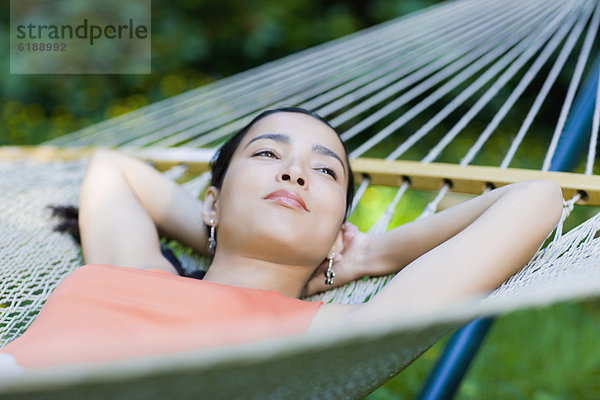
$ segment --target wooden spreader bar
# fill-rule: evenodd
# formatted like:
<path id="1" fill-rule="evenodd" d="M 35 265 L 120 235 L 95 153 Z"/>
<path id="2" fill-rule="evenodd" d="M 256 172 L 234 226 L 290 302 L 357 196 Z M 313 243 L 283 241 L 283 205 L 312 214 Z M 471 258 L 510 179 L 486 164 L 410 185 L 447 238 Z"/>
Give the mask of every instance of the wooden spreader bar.
<path id="1" fill-rule="evenodd" d="M 357 182 L 368 176 L 373 185 L 400 186 L 405 180 L 409 180 L 413 190 L 439 190 L 446 183 L 450 183 L 452 191 L 480 195 L 487 186 L 498 187 L 512 183 L 526 180 L 543 179 L 554 181 L 561 186 L 564 198 L 569 199 L 579 192 L 583 197 L 576 203 L 596 206 L 600 205 L 600 176 L 561 172 L 545 172 L 534 170 L 510 168 L 503 169 L 489 166 L 463 166 L 447 163 L 423 163 L 416 161 L 387 161 L 382 159 L 364 158 L 350 160 Z M 181 148 L 153 148 L 135 149 L 119 148 L 120 151 L 150 162 L 159 170 L 165 170 L 179 164 L 185 164 L 191 172 L 198 173 L 208 170 L 208 163 L 214 153 L 214 149 L 193 149 Z M 39 161 L 72 160 L 90 156 L 98 148 L 69 148 L 45 146 L 2 146 L 0 150 L 0 161 L 17 160 L 32 158 Z"/>
<path id="2" fill-rule="evenodd" d="M 485 166 L 463 166 L 447 163 L 431 163 L 427 164 L 416 161 L 386 161 L 381 159 L 359 158 L 350 161 L 355 174 L 364 174 L 370 177 L 371 183 L 376 185 L 399 186 L 406 178 L 410 181 L 412 189 L 423 190 L 439 190 L 446 182 L 450 183 L 452 191 L 462 193 L 481 194 L 487 186 L 500 187 L 508 184 L 526 180 L 544 179 L 553 181 L 560 185 L 565 199 L 570 199 L 579 191 L 583 196 L 576 204 L 600 205 L 600 176 L 572 173 L 511 168 L 501 169 L 497 167 Z"/>

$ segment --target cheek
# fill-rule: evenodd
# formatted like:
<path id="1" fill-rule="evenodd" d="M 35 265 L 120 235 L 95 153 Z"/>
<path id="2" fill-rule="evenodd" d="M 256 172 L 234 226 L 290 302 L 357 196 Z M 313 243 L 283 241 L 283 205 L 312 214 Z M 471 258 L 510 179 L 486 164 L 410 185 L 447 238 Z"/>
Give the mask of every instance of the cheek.
<path id="1" fill-rule="evenodd" d="M 339 223 L 338 225 L 342 224 L 345 214 L 346 197 L 346 193 L 342 191 L 337 191 L 336 195 L 332 197 L 332 201 L 335 197 L 335 200 L 330 203 L 329 207 L 329 211 L 331 216 L 333 220 Z"/>
<path id="2" fill-rule="evenodd" d="M 273 175 L 274 172 L 263 166 L 261 167 L 251 163 L 238 163 L 229 167 L 221 189 L 218 207 L 219 215 L 223 218 L 231 219 L 235 222 L 236 218 L 244 217 L 246 219 L 252 216 L 252 209 L 259 204 L 266 189 L 272 185 Z"/>
<path id="3" fill-rule="evenodd" d="M 230 214 L 243 209 L 244 199 L 255 191 L 258 183 L 259 178 L 255 172 L 239 166 L 231 166 L 223 182 L 220 194 L 219 205 L 222 215 Z"/>
<path id="4" fill-rule="evenodd" d="M 332 227 L 330 228 L 337 232 L 344 220 L 346 203 L 346 191 L 340 186 L 325 185 L 319 188 L 315 187 L 314 196 L 317 199 L 312 203 L 316 204 L 312 211 L 315 211 L 315 216 L 324 221 Z"/>

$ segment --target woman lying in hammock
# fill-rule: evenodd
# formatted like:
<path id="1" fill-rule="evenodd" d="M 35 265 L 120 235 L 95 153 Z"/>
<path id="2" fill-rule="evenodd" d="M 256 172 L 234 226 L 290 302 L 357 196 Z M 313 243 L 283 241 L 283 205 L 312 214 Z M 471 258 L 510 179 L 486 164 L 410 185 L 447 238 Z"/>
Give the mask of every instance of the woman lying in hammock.
<path id="1" fill-rule="evenodd" d="M 99 361 L 247 342 L 323 329 L 341 322 L 356 323 L 400 313 L 408 315 L 432 311 L 491 291 L 528 262 L 557 223 L 563 207 L 560 187 L 547 180 L 528 181 L 504 186 L 426 218 L 411 222 L 379 235 L 367 236 L 345 221 L 353 196 L 353 177 L 344 146 L 333 128 L 319 117 L 303 109 L 290 108 L 265 111 L 223 146 L 212 166 L 212 181 L 203 203 L 143 162 L 109 150 L 98 151 L 91 159 L 81 189 L 79 223 L 85 266 L 69 274 L 57 287 L 28 331 L 2 350 L 24 368 Z M 367 275 L 381 275 L 399 271 L 394 278 L 367 303 L 355 305 L 300 301 L 301 293 L 315 293 Z M 161 254 L 158 231 L 204 253 L 215 253 L 204 280 L 179 276 L 171 263 Z"/>

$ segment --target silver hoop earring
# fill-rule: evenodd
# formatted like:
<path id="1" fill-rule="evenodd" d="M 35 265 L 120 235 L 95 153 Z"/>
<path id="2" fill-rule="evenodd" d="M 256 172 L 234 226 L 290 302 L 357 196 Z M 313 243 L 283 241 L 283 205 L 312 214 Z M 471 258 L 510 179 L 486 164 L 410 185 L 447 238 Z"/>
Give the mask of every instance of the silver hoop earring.
<path id="1" fill-rule="evenodd" d="M 210 222 L 211 227 L 210 228 L 210 236 L 208 240 L 209 247 L 208 249 L 210 254 L 214 256 L 216 245 L 215 230 L 215 223 L 213 219 L 211 219 Z"/>
<path id="2" fill-rule="evenodd" d="M 333 285 L 333 279 L 335 276 L 335 274 L 332 269 L 333 263 L 334 254 L 331 254 L 328 258 L 328 268 L 326 272 L 324 272 L 325 278 L 326 276 L 325 284 L 328 285 Z"/>

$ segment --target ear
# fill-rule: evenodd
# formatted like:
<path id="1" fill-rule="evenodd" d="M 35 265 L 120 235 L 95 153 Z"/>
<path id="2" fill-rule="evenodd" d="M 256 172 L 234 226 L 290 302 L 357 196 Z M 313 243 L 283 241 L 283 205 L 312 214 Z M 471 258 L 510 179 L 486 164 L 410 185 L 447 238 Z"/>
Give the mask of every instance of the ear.
<path id="1" fill-rule="evenodd" d="M 340 255 L 340 254 L 343 250 L 343 231 L 344 230 L 340 229 L 332 246 L 330 249 L 329 254 L 328 252 L 327 257 L 331 256 L 333 254 L 335 258 L 336 257 Z"/>
<path id="2" fill-rule="evenodd" d="M 218 222 L 218 211 L 217 213 L 219 194 L 220 193 L 219 189 L 214 186 L 210 186 L 207 190 L 204 197 L 203 207 L 202 214 L 202 218 L 205 224 L 210 226 L 210 223 L 212 219 L 217 226 Z"/>

